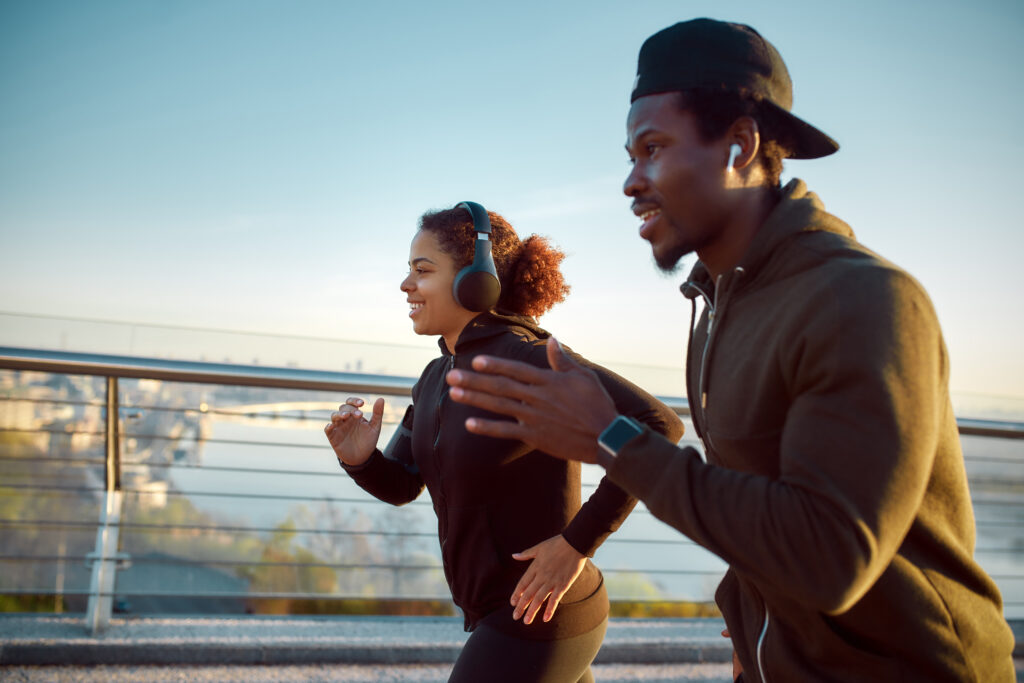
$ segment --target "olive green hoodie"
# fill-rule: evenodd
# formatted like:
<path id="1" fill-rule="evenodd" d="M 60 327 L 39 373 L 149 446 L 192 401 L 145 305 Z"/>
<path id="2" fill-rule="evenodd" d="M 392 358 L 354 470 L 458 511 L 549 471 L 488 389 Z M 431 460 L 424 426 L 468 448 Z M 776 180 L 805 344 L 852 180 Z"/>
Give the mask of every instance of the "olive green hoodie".
<path id="1" fill-rule="evenodd" d="M 948 393 L 949 362 L 937 319 L 926 292 L 911 276 L 857 243 L 848 225 L 828 214 L 800 180 L 785 186 L 782 199 L 759 230 L 740 264 L 713 283 L 700 262 L 682 289 L 688 297 L 703 296 L 707 302 L 690 342 L 687 364 L 688 393 L 694 421 L 705 447 L 707 462 L 692 448 L 681 449 L 649 430 L 627 444 L 608 470 L 611 479 L 646 504 L 652 513 L 727 561 L 730 567 L 716 594 L 748 681 L 783 683 L 812 681 L 1013 682 L 1013 635 L 1004 619 L 998 588 L 973 560 L 975 527 L 957 428 Z"/>

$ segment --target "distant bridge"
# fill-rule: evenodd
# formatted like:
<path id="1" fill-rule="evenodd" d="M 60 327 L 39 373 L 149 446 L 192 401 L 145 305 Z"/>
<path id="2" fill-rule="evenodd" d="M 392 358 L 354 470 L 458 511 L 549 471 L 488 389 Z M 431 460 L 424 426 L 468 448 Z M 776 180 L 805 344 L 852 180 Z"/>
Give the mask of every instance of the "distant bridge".
<path id="1" fill-rule="evenodd" d="M 318 418 L 329 419 L 329 414 L 337 410 L 344 398 L 337 401 L 288 401 L 216 407 L 207 408 L 205 404 L 200 408 L 203 414 L 210 417 L 244 420 L 248 423 L 269 423 L 277 427 L 286 427 L 281 423 L 281 419 L 296 419 L 296 426 L 307 427 L 302 422 Z M 404 413 L 407 399 L 399 398 L 400 405 L 396 408 L 394 399 L 386 401 L 383 419 L 385 424 L 393 424 L 398 422 Z M 363 406 L 363 411 L 369 413 L 372 409 L 372 402 L 367 399 L 367 405 Z M 327 415 L 315 415 L 318 413 L 327 413 Z"/>

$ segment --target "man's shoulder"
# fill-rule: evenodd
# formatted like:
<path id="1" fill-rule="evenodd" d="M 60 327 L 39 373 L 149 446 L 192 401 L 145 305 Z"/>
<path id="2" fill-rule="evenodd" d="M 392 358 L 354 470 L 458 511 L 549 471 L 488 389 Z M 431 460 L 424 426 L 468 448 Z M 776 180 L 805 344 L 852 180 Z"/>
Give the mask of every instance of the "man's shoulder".
<path id="1" fill-rule="evenodd" d="M 802 262 L 809 274 L 835 287 L 866 287 L 886 289 L 912 290 L 923 294 L 924 290 L 921 284 L 903 268 L 849 236 L 822 231 L 803 233 L 788 245 L 789 253 L 779 255 L 784 259 Z"/>

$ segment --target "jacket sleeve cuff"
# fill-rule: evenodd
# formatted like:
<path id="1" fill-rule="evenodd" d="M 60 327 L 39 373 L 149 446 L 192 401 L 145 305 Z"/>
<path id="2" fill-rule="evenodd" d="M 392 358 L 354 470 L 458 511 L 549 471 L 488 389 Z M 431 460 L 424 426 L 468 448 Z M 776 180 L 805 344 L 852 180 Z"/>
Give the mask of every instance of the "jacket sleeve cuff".
<path id="1" fill-rule="evenodd" d="M 578 523 L 579 515 L 562 531 L 562 535 L 566 542 L 578 552 L 584 556 L 592 558 L 600 544 L 593 541 L 595 536 L 602 536 L 599 534 L 594 534 L 591 529 L 583 528 L 590 525 L 582 523 Z"/>
<path id="2" fill-rule="evenodd" d="M 700 460 L 699 454 L 691 447 L 680 447 L 650 429 L 645 429 L 643 433 L 630 441 L 622 448 L 606 469 L 607 477 L 629 494 L 642 501 L 650 507 L 651 499 L 665 484 L 663 474 L 669 469 L 668 463 L 678 457 L 691 457 Z"/>
<path id="3" fill-rule="evenodd" d="M 371 455 L 364 463 L 357 465 L 350 465 L 345 463 L 338 457 L 338 461 L 342 468 L 350 475 L 362 473 L 373 468 L 377 463 L 376 461 L 383 458 L 383 454 L 379 449 L 375 449 Z"/>

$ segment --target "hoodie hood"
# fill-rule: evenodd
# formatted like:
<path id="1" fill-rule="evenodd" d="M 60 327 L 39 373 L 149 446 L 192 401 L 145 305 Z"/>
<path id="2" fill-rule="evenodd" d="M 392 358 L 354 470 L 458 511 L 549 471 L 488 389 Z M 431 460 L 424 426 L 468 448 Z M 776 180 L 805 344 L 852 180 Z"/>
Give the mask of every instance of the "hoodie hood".
<path id="1" fill-rule="evenodd" d="M 551 336 L 549 332 L 540 327 L 535 319 L 529 316 L 521 315 L 502 309 L 495 309 L 491 311 L 481 313 L 471 320 L 462 331 L 456 343 L 455 353 L 459 354 L 469 351 L 476 345 L 481 342 L 510 331 L 525 338 L 546 339 Z M 448 349 L 442 336 L 437 341 L 443 355 L 448 356 L 452 355 Z"/>
<path id="2" fill-rule="evenodd" d="M 780 200 L 755 235 L 746 252 L 737 265 L 748 274 L 747 281 L 753 280 L 764 267 L 781 244 L 805 234 L 823 232 L 835 234 L 852 240 L 856 238 L 849 225 L 826 211 L 822 202 L 815 193 L 809 191 L 804 181 L 794 178 L 783 187 Z M 700 293 L 698 288 L 706 292 L 714 289 L 711 276 L 703 262 L 697 261 L 687 280 L 680 288 L 684 295 L 692 299 Z"/>

